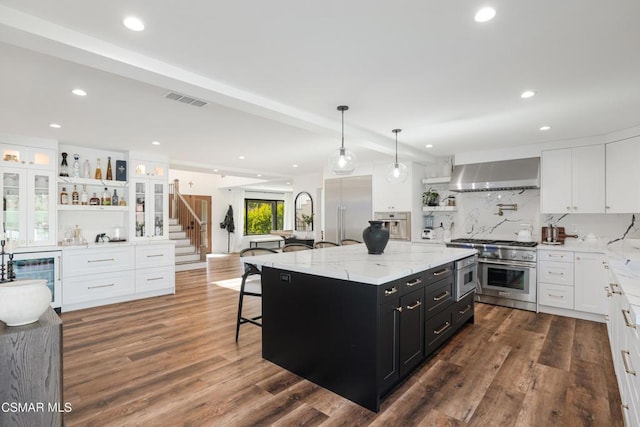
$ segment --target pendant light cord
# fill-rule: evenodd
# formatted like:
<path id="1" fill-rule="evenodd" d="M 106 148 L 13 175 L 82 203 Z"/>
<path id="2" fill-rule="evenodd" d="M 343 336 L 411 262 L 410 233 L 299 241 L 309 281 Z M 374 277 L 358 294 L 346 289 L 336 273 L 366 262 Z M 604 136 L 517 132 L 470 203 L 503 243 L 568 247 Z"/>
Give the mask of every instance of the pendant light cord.
<path id="1" fill-rule="evenodd" d="M 341 149 L 344 149 L 344 110 L 345 109 L 341 110 L 342 116 L 342 125 L 341 142 Z"/>
<path id="2" fill-rule="evenodd" d="M 399 163 L 398 162 L 398 133 L 401 132 L 401 129 L 394 129 L 391 131 L 395 133 L 395 164 Z"/>

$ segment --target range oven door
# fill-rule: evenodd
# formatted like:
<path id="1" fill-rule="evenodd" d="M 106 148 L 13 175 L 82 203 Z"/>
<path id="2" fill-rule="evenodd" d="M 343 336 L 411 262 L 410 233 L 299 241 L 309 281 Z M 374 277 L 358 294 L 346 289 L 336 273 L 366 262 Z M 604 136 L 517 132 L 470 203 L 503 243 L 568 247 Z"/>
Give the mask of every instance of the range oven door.
<path id="1" fill-rule="evenodd" d="M 482 295 L 486 295 L 536 303 L 536 269 L 535 264 L 531 264 L 505 261 L 480 260 L 479 265 L 479 276 L 477 292 Z"/>

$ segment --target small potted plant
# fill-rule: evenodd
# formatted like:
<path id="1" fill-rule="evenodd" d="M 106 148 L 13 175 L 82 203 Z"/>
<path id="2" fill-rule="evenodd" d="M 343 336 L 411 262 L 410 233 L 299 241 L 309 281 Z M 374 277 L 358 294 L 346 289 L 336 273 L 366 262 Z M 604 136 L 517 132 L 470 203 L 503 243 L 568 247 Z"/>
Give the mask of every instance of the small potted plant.
<path id="1" fill-rule="evenodd" d="M 423 205 L 432 206 L 436 206 L 438 205 L 439 193 L 431 188 L 430 188 L 425 192 L 423 194 Z"/>
<path id="2" fill-rule="evenodd" d="M 313 219 L 313 212 L 311 215 L 303 214 L 305 213 L 301 214 L 302 220 L 305 225 L 307 230 L 308 230 L 312 229 Z"/>

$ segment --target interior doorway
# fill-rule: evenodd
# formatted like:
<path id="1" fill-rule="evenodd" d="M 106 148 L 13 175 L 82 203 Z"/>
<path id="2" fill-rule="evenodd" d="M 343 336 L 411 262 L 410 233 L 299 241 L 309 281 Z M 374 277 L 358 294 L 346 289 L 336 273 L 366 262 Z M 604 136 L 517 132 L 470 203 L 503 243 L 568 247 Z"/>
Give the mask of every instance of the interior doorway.
<path id="1" fill-rule="evenodd" d="M 211 209 L 212 199 L 210 195 L 182 195 L 188 204 L 198 217 L 205 219 L 208 227 L 207 249 L 207 253 L 211 253 L 212 249 L 212 241 L 211 232 L 212 228 L 211 217 Z M 195 230 L 195 236 L 200 236 L 200 225 L 193 221 L 189 224 L 183 224 L 184 229 Z"/>

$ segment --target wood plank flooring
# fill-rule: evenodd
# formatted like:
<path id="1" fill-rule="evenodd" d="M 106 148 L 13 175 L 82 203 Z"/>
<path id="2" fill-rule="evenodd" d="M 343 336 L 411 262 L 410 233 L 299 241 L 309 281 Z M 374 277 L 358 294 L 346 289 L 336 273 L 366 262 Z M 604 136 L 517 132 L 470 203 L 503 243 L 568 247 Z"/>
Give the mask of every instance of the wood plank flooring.
<path id="1" fill-rule="evenodd" d="M 386 398 L 379 413 L 373 413 L 333 393 L 319 387 L 261 358 L 261 329 L 252 325 L 242 325 L 238 345 L 234 340 L 236 314 L 241 267 L 237 255 L 209 259 L 207 269 L 176 273 L 177 293 L 173 295 L 71 312 L 62 314 L 64 341 L 64 400 L 72 404 L 72 411 L 64 416 L 68 426 L 318 426 L 623 426 L 619 396 L 611 358 L 605 325 L 591 322 L 482 304 L 477 304 L 475 324 L 466 327 Z M 259 299 L 247 304 L 247 310 L 259 312 Z"/>

